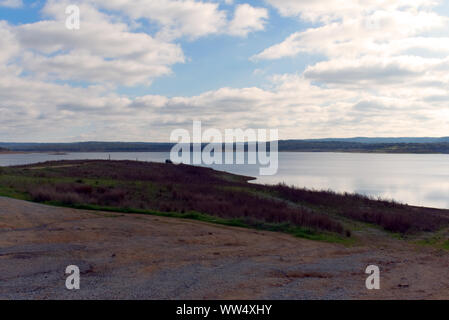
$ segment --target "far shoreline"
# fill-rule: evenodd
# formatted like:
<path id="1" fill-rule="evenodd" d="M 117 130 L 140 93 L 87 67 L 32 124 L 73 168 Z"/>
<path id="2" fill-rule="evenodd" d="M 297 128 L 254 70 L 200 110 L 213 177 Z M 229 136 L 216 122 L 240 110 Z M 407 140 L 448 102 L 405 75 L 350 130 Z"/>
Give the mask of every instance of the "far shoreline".
<path id="1" fill-rule="evenodd" d="M 0 155 L 11 154 L 31 154 L 31 152 L 14 151 L 0 151 Z"/>
<path id="2" fill-rule="evenodd" d="M 339 150 L 281 150 L 277 153 L 325 153 L 348 154 L 379 154 L 402 155 L 449 155 L 449 152 L 393 152 L 378 150 L 380 151 L 369 151 L 355 150 L 351 151 Z M 9 151 L 0 151 L 0 155 L 5 154 L 38 154 L 61 155 L 65 155 L 73 153 L 170 153 L 170 150 L 155 151 L 151 150 L 146 151 L 138 150 L 135 151 L 131 150 L 116 150 L 112 151 L 98 150 L 88 150 L 84 151 L 80 150 L 74 151 L 52 151 L 48 150 L 44 151 L 37 151 L 32 150 L 24 151 L 16 151 L 13 150 Z M 244 153 L 248 153 L 248 151 L 244 151 Z"/>

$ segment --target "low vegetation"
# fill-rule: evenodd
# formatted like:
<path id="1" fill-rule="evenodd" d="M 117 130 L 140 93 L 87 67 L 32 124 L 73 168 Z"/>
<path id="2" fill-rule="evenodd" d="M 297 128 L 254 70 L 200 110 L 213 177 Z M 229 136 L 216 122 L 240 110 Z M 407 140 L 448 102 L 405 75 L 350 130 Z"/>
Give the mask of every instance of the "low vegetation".
<path id="1" fill-rule="evenodd" d="M 296 203 L 318 206 L 323 210 L 351 219 L 378 225 L 389 231 L 401 233 L 408 233 L 420 231 L 431 232 L 439 229 L 448 223 L 449 215 L 443 210 L 414 207 L 380 199 L 374 199 L 362 195 L 345 193 L 340 194 L 330 191 L 314 191 L 289 187 L 283 184 L 270 188 L 275 191 L 278 196 Z"/>
<path id="2" fill-rule="evenodd" d="M 143 213 L 194 219 L 236 226 L 251 227 L 267 230 L 287 232 L 298 236 L 321 240 L 339 240 L 351 237 L 351 231 L 346 222 L 352 220 L 378 225 L 387 230 L 404 234 L 424 231 L 434 231 L 449 224 L 449 216 L 446 211 L 411 207 L 392 202 L 375 200 L 358 195 L 309 190 L 292 188 L 285 185 L 267 186 L 247 183 L 251 178 L 234 175 L 205 168 L 191 166 L 131 161 L 95 161 L 62 161 L 15 167 L 2 168 L 0 175 L 0 195 L 14 197 L 44 203 L 90 209 Z"/>

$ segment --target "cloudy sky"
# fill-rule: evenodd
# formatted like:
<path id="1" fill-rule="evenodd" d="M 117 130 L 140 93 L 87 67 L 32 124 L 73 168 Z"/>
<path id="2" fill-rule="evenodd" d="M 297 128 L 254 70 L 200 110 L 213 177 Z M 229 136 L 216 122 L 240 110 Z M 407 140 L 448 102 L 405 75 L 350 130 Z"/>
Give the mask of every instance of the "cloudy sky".
<path id="1" fill-rule="evenodd" d="M 0 0 L 0 141 L 169 141 L 171 129 L 190 128 L 193 120 L 202 120 L 204 126 L 218 128 L 278 128 L 281 138 L 307 138 L 373 136 L 449 136 L 449 1 L 426 0 L 186 0 Z M 73 4 L 79 5 L 81 17 L 80 30 L 66 29 L 66 7 Z"/>

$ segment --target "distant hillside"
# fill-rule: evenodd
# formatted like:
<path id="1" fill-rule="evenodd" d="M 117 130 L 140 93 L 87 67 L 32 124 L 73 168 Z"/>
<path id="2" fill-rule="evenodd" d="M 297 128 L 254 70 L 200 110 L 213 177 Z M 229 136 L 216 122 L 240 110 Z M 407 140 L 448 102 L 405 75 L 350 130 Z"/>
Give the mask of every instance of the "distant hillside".
<path id="1" fill-rule="evenodd" d="M 35 152 L 162 152 L 169 151 L 174 144 L 168 143 L 157 143 L 125 142 L 78 142 L 74 143 L 0 143 L 0 147 L 9 149 L 14 151 Z"/>
<path id="2" fill-rule="evenodd" d="M 348 152 L 371 153 L 414 153 L 427 154 L 436 153 L 449 154 L 449 138 L 352 138 L 348 139 L 327 139 L 305 140 L 283 140 L 279 141 L 279 152 Z M 6 148 L 12 151 L 31 152 L 169 152 L 174 144 L 170 143 L 121 142 L 79 142 L 75 143 L 0 143 L 0 148 Z M 392 141 L 416 141 L 414 142 L 390 142 Z"/>
<path id="3" fill-rule="evenodd" d="M 285 141 L 279 141 L 279 150 L 285 152 L 348 152 L 371 153 L 412 153 L 429 154 L 438 153 L 449 154 L 449 142 L 443 143 L 367 143 L 355 142 L 333 141 L 320 141 L 289 140 Z"/>
<path id="4" fill-rule="evenodd" d="M 353 138 L 334 138 L 318 139 L 296 140 L 289 140 L 292 141 L 307 141 L 311 142 L 324 141 L 330 141 L 334 142 L 336 141 L 343 142 L 347 142 L 372 143 L 449 143 L 449 137 L 437 137 L 439 138 L 431 137 L 375 137 L 369 138 L 371 137 L 355 137 Z"/>

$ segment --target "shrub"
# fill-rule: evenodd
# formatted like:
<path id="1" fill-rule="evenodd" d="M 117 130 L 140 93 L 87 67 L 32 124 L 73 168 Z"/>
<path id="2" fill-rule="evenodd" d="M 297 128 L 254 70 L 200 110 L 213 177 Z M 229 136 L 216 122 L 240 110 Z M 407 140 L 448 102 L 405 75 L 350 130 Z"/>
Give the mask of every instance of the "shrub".
<path id="1" fill-rule="evenodd" d="M 81 198 L 79 194 L 73 192 L 69 192 L 67 193 L 61 194 L 56 197 L 56 201 L 58 201 L 64 204 L 69 205 L 77 204 L 81 204 L 83 203 L 83 199 Z"/>
<path id="2" fill-rule="evenodd" d="M 29 193 L 33 201 L 40 202 L 44 202 L 49 201 L 55 198 L 56 194 L 54 190 L 51 190 L 47 187 L 38 187 L 38 188 L 34 190 L 30 190 Z"/>
<path id="3" fill-rule="evenodd" d="M 88 185 L 78 185 L 74 186 L 75 193 L 88 194 L 92 194 L 94 188 Z"/>

